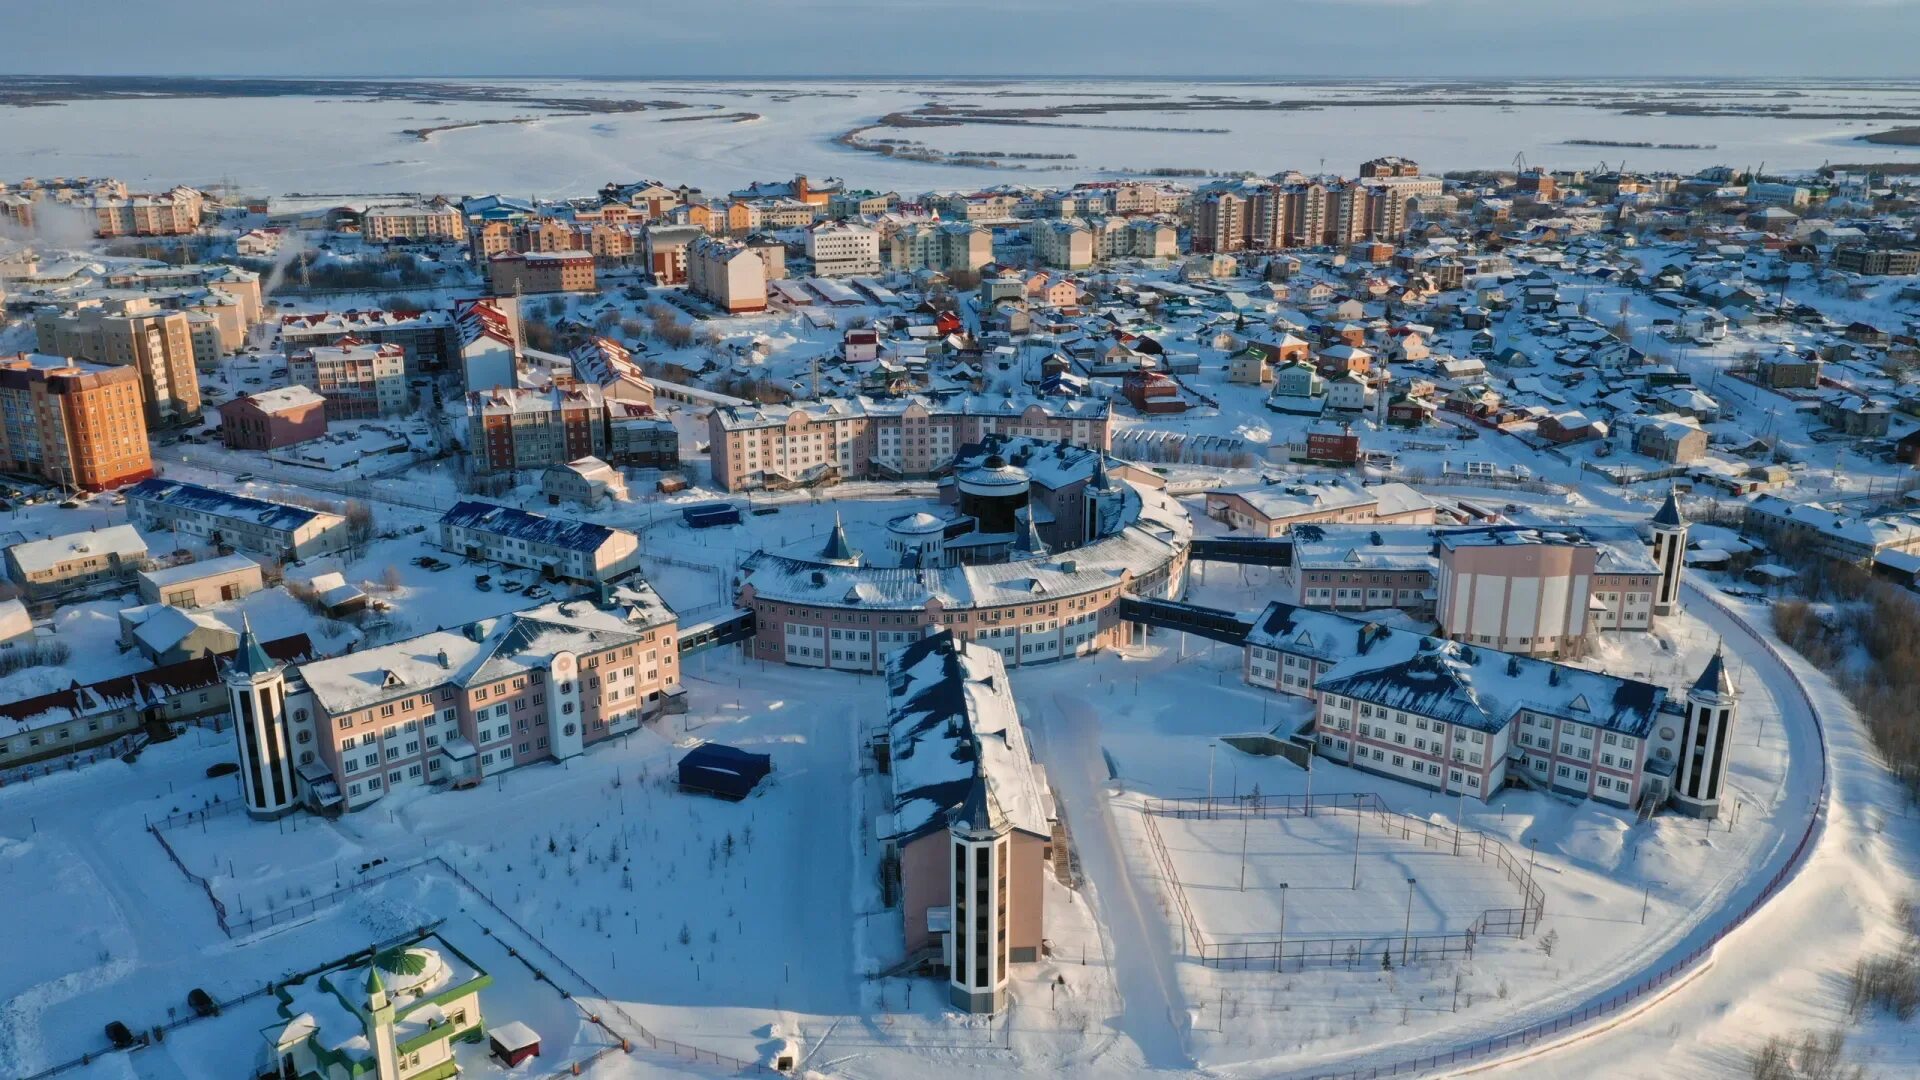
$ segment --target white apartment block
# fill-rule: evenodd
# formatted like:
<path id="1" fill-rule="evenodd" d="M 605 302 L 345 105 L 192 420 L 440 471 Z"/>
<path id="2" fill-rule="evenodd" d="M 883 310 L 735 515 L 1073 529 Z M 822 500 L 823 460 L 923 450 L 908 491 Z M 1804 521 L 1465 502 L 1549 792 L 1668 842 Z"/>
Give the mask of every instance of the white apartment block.
<path id="1" fill-rule="evenodd" d="M 767 277 L 765 261 L 745 244 L 716 237 L 703 236 L 688 244 L 686 250 L 686 279 L 689 290 L 730 314 L 764 311 L 767 306 Z"/>
<path id="2" fill-rule="evenodd" d="M 171 529 L 217 546 L 227 546 L 291 562 L 345 550 L 349 545 L 349 526 L 340 514 L 237 495 L 201 485 L 155 478 L 144 481 L 125 491 L 129 520 L 144 530 Z"/>
<path id="3" fill-rule="evenodd" d="M 437 201 L 428 204 L 372 207 L 363 213 L 361 223 L 362 238 L 369 242 L 379 243 L 419 241 L 463 242 L 467 234 L 465 218 L 457 206 Z"/>
<path id="4" fill-rule="evenodd" d="M 881 270 L 879 232 L 856 222 L 836 221 L 817 224 L 806 231 L 805 253 L 813 263 L 815 276 L 832 277 L 876 274 Z"/>
<path id="5" fill-rule="evenodd" d="M 540 571 L 551 579 L 603 584 L 639 568 L 639 537 L 629 531 L 571 519 L 555 518 L 477 501 L 462 501 L 449 510 L 439 522 L 439 547 L 451 553 Z"/>

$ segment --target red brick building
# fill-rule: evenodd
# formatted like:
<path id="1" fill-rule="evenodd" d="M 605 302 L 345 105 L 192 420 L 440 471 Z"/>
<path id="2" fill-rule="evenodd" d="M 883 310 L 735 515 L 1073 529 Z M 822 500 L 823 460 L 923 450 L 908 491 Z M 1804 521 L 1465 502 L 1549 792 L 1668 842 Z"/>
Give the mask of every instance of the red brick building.
<path id="1" fill-rule="evenodd" d="M 1187 403 L 1180 393 L 1178 385 L 1167 375 L 1156 371 L 1136 371 L 1125 376 L 1122 387 L 1122 395 L 1142 414 L 1168 414 L 1186 412 Z"/>
<path id="2" fill-rule="evenodd" d="M 308 387 L 296 385 L 251 395 L 243 395 L 220 405 L 222 440 L 225 446 L 235 449 L 270 450 L 311 440 L 325 435 L 327 428 L 326 399 Z"/>

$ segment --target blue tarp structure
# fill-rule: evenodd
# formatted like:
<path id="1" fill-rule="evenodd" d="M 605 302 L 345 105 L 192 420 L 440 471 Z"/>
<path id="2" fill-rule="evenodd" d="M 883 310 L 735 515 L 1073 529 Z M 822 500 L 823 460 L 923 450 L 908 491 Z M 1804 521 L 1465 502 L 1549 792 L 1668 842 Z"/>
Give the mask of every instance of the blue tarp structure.
<path id="1" fill-rule="evenodd" d="M 745 798 L 771 770 L 771 756 L 748 752 L 723 744 L 707 743 L 694 748 L 678 764 L 678 783 L 682 789 L 696 791 L 735 801 Z"/>

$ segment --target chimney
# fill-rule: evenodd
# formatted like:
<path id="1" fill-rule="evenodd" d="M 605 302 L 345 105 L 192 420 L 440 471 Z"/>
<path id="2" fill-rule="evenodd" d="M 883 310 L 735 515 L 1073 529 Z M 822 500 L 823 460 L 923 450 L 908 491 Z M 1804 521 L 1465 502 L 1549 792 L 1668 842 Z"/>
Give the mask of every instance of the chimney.
<path id="1" fill-rule="evenodd" d="M 437 652 L 437 660 L 441 668 L 445 669 L 450 667 L 449 658 L 447 653 L 443 648 Z"/>

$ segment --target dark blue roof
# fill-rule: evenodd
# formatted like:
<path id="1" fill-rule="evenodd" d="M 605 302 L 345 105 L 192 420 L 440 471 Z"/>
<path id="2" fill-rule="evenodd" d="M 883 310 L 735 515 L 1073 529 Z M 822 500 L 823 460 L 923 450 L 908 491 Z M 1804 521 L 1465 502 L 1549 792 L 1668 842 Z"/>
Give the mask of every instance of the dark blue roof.
<path id="1" fill-rule="evenodd" d="M 531 543 L 537 543 L 585 552 L 597 551 L 615 531 L 607 526 L 566 518 L 551 518 L 509 507 L 475 501 L 462 501 L 445 513 L 440 524 L 470 528 Z"/>
<path id="2" fill-rule="evenodd" d="M 163 505 L 246 520 L 266 528 L 285 531 L 293 530 L 312 521 L 320 512 L 309 508 L 261 500 L 195 484 L 151 477 L 126 490 L 125 495 L 131 500 L 149 500 Z"/>
<path id="3" fill-rule="evenodd" d="M 744 797 L 771 771 L 771 759 L 769 755 L 748 752 L 723 744 L 707 743 L 694 747 L 678 764 L 678 782 L 684 786 L 736 799 Z"/>

